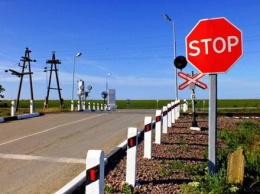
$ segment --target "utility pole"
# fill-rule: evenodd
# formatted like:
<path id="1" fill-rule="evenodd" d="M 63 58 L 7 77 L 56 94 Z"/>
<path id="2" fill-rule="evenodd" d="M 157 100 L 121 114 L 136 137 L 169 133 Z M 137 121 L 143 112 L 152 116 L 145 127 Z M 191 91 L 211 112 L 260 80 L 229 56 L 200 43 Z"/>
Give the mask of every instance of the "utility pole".
<path id="1" fill-rule="evenodd" d="M 50 89 L 58 90 L 58 92 L 60 103 L 60 107 L 64 107 L 64 101 L 62 97 L 61 96 L 61 92 L 62 88 L 61 90 L 59 82 L 58 73 L 57 64 L 61 64 L 61 61 L 57 59 L 56 59 L 55 55 L 55 51 L 53 51 L 52 54 L 52 58 L 51 60 L 47 60 L 46 63 L 47 64 L 51 64 L 51 66 L 50 70 L 47 70 L 47 66 L 44 71 L 46 71 L 44 72 L 50 71 L 49 81 L 47 89 L 47 95 L 45 99 L 44 107 L 47 108 L 48 108 L 48 104 Z M 57 88 L 52 88 L 51 85 L 52 73 L 54 70 L 56 77 Z"/>
<path id="2" fill-rule="evenodd" d="M 20 81 L 18 93 L 17 98 L 16 107 L 16 111 L 18 111 L 20 97 L 20 93 L 21 93 L 23 79 L 24 75 L 29 75 L 30 87 L 31 98 L 32 102 L 34 100 L 33 91 L 32 76 L 33 72 L 31 70 L 31 63 L 29 62 L 36 62 L 36 60 L 34 60 L 30 59 L 30 54 L 32 51 L 27 48 L 26 48 L 24 57 L 21 57 L 20 61 L 24 62 L 22 63 L 24 64 L 21 66 L 19 62 L 18 66 L 22 67 L 22 72 L 21 73 L 11 69 L 5 71 L 7 72 L 9 71 L 13 74 L 11 75 L 15 75 L 19 77 L 20 77 Z M 25 70 L 28 66 L 28 72 L 25 72 Z M 26 64 L 27 62 L 27 65 Z"/>

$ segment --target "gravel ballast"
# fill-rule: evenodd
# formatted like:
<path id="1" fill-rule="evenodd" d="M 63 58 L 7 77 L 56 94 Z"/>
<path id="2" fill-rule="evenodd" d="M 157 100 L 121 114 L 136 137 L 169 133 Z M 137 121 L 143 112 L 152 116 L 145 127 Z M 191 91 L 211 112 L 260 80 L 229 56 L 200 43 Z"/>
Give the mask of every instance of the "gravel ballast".
<path id="1" fill-rule="evenodd" d="M 106 164 L 105 183 L 106 187 L 112 188 L 110 192 L 104 192 L 106 193 L 121 194 L 126 187 L 132 189 L 131 193 L 154 194 L 181 194 L 180 184 L 192 182 L 194 176 L 186 169 L 197 164 L 205 164 L 207 167 L 208 133 L 208 118 L 197 118 L 198 125 L 201 129 L 201 131 L 194 130 L 190 130 L 192 119 L 191 117 L 182 117 L 176 121 L 171 128 L 168 128 L 168 134 L 162 134 L 162 141 L 161 145 L 153 143 L 152 152 L 152 159 L 143 158 L 143 148 L 144 144 L 143 141 L 139 141 L 137 156 L 137 174 L 135 187 L 125 184 L 126 174 L 126 151 L 122 152 L 107 165 Z M 236 123 L 242 119 L 237 119 L 224 117 L 220 117 L 218 120 L 218 130 L 223 128 L 232 129 L 236 127 Z M 154 137 L 154 130 L 153 132 L 153 139 Z"/>

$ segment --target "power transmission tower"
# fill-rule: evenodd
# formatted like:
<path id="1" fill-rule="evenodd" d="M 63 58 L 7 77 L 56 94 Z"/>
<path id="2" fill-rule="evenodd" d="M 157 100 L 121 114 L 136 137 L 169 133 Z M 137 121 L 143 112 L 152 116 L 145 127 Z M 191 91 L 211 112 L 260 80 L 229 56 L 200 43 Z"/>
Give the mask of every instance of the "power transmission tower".
<path id="1" fill-rule="evenodd" d="M 29 75 L 30 86 L 31 100 L 34 100 L 33 92 L 32 77 L 33 72 L 31 70 L 31 63 L 29 62 L 36 62 L 36 60 L 31 60 L 30 57 L 31 50 L 30 50 L 27 48 L 26 48 L 24 57 L 21 57 L 20 61 L 24 62 L 23 63 L 23 65 L 21 66 L 19 62 L 18 66 L 22 67 L 22 73 L 21 71 L 21 73 L 11 69 L 5 71 L 7 72 L 9 71 L 13 74 L 11 75 L 15 75 L 19 77 L 20 77 L 20 81 L 18 93 L 17 98 L 16 107 L 16 111 L 18 111 L 20 97 L 20 93 L 21 93 L 23 79 L 24 75 Z M 29 72 L 25 72 L 25 70 L 28 67 Z M 27 62 L 27 66 L 26 64 Z"/>
<path id="2" fill-rule="evenodd" d="M 64 107 L 64 102 L 62 97 L 61 96 L 61 91 L 62 89 L 60 88 L 58 74 L 57 64 L 61 64 L 61 61 L 57 59 L 56 59 L 55 55 L 55 51 L 53 51 L 52 54 L 52 58 L 51 60 L 47 60 L 46 62 L 47 64 L 51 64 L 51 66 L 50 70 L 45 69 L 45 72 L 50 71 L 49 82 L 47 89 L 47 95 L 45 99 L 45 103 L 44 104 L 45 108 L 48 108 L 48 104 L 49 98 L 50 89 L 58 90 L 58 92 L 60 103 L 60 107 Z M 57 88 L 52 88 L 51 86 L 52 72 L 54 71 L 56 76 Z"/>

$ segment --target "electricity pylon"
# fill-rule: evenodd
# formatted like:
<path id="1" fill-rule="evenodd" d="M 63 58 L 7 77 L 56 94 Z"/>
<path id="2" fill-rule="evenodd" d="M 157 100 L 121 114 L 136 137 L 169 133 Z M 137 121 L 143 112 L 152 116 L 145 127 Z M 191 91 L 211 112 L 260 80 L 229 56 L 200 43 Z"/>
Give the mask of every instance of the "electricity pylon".
<path id="1" fill-rule="evenodd" d="M 55 55 L 55 51 L 53 51 L 52 54 L 52 58 L 51 60 L 47 60 L 46 62 L 47 64 L 51 64 L 51 66 L 50 70 L 45 69 L 45 72 L 50 71 L 49 82 L 47 89 L 47 95 L 45 99 L 44 107 L 47 108 L 48 108 L 48 104 L 49 98 L 50 89 L 57 90 L 58 90 L 58 92 L 60 103 L 60 107 L 64 107 L 64 102 L 62 97 L 61 96 L 61 91 L 62 89 L 60 88 L 58 74 L 57 64 L 61 64 L 61 61 L 57 59 L 56 59 Z M 54 71 L 56 76 L 57 88 L 52 88 L 51 86 L 52 72 Z"/>

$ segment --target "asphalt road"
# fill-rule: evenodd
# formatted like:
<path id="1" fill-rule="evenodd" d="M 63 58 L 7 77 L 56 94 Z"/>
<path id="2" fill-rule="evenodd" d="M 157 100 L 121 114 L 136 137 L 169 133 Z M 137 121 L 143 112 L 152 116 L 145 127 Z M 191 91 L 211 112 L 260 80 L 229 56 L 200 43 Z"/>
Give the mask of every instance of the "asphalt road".
<path id="1" fill-rule="evenodd" d="M 48 114 L 38 117 L 24 120 L 20 120 L 4 123 L 0 123 L 0 193 L 32 194 L 53 193 L 62 187 L 85 169 L 85 160 L 88 149 L 101 149 L 107 154 L 127 138 L 127 127 L 136 127 L 139 129 L 143 129 L 144 116 L 154 116 L 156 110 L 118 110 L 107 113 L 103 112 L 95 113 L 90 113 L 78 112 L 70 113 Z"/>

